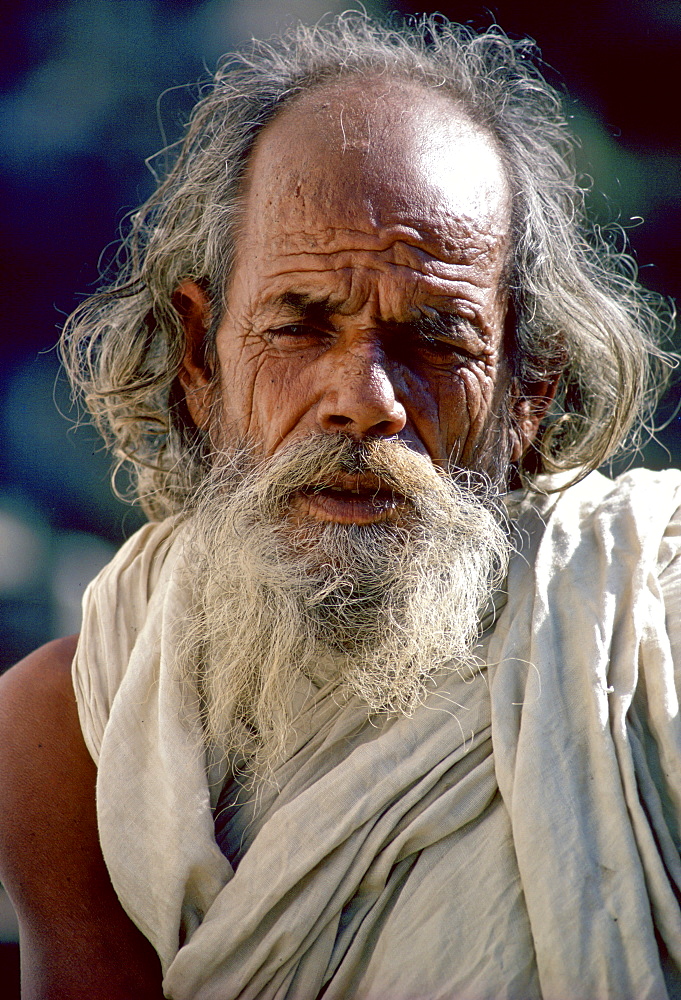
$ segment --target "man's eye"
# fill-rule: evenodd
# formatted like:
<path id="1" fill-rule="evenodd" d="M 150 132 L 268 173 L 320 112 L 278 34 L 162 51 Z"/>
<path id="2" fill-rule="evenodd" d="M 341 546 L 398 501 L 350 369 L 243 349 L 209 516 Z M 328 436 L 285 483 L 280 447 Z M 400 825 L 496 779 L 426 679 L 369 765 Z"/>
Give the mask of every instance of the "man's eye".
<path id="1" fill-rule="evenodd" d="M 461 346 L 455 342 L 445 338 L 423 336 L 419 338 L 419 345 L 421 354 L 429 360 L 433 360 L 443 362 L 463 361 L 468 356 L 466 351 L 462 350 Z"/>
<path id="2" fill-rule="evenodd" d="M 282 327 L 270 329 L 268 332 L 268 336 L 271 341 L 277 343 L 288 342 L 292 343 L 296 342 L 311 341 L 318 342 L 325 339 L 327 335 L 322 331 L 313 327 L 302 324 L 289 324 Z"/>
<path id="3" fill-rule="evenodd" d="M 309 332 L 309 328 L 300 324 L 290 324 L 285 326 L 273 329 L 269 332 L 273 336 L 291 336 L 295 337 L 308 334 Z"/>
<path id="4" fill-rule="evenodd" d="M 453 353 L 456 349 L 455 344 L 451 341 L 444 339 L 428 337 L 423 337 L 423 342 L 426 349 L 438 354 L 447 355 Z"/>

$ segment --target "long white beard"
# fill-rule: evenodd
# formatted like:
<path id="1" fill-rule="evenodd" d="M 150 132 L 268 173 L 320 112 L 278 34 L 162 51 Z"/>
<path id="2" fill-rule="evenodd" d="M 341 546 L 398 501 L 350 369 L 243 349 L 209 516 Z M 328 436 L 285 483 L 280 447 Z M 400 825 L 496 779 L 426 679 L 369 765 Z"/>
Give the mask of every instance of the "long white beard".
<path id="1" fill-rule="evenodd" d="M 206 738 L 224 754 L 246 754 L 255 773 L 266 773 L 283 757 L 294 722 L 294 692 L 303 677 L 337 680 L 337 698 L 354 694 L 366 704 L 368 713 L 395 712 L 410 714 L 425 697 L 428 681 L 446 662 L 458 667 L 469 662 L 481 611 L 506 570 L 510 546 L 500 502 L 485 477 L 472 473 L 445 474 L 400 442 L 376 440 L 358 444 L 344 436 L 315 435 L 256 465 L 245 449 L 223 457 L 197 499 L 191 520 L 189 548 L 196 603 L 181 653 L 187 677 L 197 683 L 202 700 Z M 374 473 L 401 498 L 397 518 L 370 525 L 328 523 L 292 517 L 291 502 L 299 489 L 331 479 L 340 472 Z"/>

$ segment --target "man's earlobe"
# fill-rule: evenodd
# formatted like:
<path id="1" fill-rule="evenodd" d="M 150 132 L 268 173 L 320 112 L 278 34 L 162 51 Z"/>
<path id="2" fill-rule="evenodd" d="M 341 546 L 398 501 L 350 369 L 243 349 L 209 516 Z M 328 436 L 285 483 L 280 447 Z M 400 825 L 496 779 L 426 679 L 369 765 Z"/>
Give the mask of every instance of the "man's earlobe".
<path id="1" fill-rule="evenodd" d="M 210 322 L 210 307 L 207 295 L 195 282 L 187 280 L 179 285 L 173 297 L 173 304 L 181 319 L 185 334 L 185 352 L 178 376 L 184 391 L 187 407 L 193 421 L 199 429 L 205 430 L 209 427 L 210 411 L 210 401 L 213 372 L 205 357 L 205 340 Z"/>
<path id="2" fill-rule="evenodd" d="M 536 381 L 522 387 L 518 379 L 514 379 L 510 392 L 510 406 L 512 430 L 512 440 L 511 461 L 515 463 L 519 462 L 536 437 L 541 422 L 548 411 L 555 397 L 560 380 L 560 373 L 553 377 Z"/>

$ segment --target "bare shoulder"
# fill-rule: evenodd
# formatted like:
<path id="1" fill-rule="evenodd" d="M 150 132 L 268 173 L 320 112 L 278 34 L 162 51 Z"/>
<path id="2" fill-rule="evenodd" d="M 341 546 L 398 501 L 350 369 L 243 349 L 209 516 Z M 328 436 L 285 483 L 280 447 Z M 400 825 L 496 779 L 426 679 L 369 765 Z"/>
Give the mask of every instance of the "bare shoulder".
<path id="1" fill-rule="evenodd" d="M 70 676 L 71 666 L 77 643 L 77 635 L 51 642 L 31 654 L 0 677 L 0 749 L 5 753 L 13 754 L 26 749 L 23 745 L 26 740 L 31 741 L 38 731 L 44 731 L 46 727 L 55 729 L 54 736 L 59 738 L 60 730 L 59 722 L 68 722 L 75 705 Z M 70 721 L 78 725 L 77 716 Z"/>
<path id="2" fill-rule="evenodd" d="M 4 881 L 12 873 L 7 870 L 7 854 L 17 857 L 27 851 L 33 859 L 49 814 L 49 801 L 58 795 L 61 806 L 72 793 L 85 798 L 92 795 L 95 769 L 93 762 L 81 754 L 79 743 L 80 731 L 70 675 L 70 669 L 78 637 L 73 636 L 49 643 L 27 657 L 0 678 L 0 752 L 3 762 L 0 780 L 0 823 L 2 828 L 0 870 Z"/>
<path id="3" fill-rule="evenodd" d="M 0 780 L 0 820 L 1 836 L 0 873 L 10 888 L 15 863 L 21 867 L 21 879 L 16 882 L 18 891 L 30 884 L 29 873 L 24 870 L 24 857 L 37 868 L 44 864 L 47 833 L 54 819 L 53 802 L 72 815 L 78 798 L 84 803 L 94 796 L 95 767 L 88 754 L 81 751 L 82 740 L 70 676 L 70 668 L 76 645 L 76 636 L 47 644 L 23 660 L 0 678 L 0 752 L 3 762 Z"/>
<path id="4" fill-rule="evenodd" d="M 153 949 L 127 917 L 116 897 L 99 848 L 95 802 L 96 768 L 82 739 L 70 671 L 78 637 L 68 637 L 45 645 L 0 677 L 0 876 L 16 907 L 20 924 L 22 956 L 22 995 L 30 1000 L 51 996 L 104 998 L 162 997 L 160 968 Z"/>

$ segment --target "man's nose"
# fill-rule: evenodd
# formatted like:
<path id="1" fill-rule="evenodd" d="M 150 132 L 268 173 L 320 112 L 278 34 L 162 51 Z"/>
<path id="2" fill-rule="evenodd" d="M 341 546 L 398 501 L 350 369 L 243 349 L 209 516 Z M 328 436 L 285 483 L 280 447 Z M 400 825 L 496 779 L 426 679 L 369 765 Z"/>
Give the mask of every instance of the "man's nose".
<path id="1" fill-rule="evenodd" d="M 396 398 L 394 386 L 380 353 L 367 347 L 350 351 L 341 358 L 328 358 L 330 366 L 326 389 L 318 405 L 317 418 L 321 429 L 328 433 L 342 432 L 357 438 L 376 436 L 387 438 L 398 434 L 406 425 L 406 412 L 401 402 Z"/>

